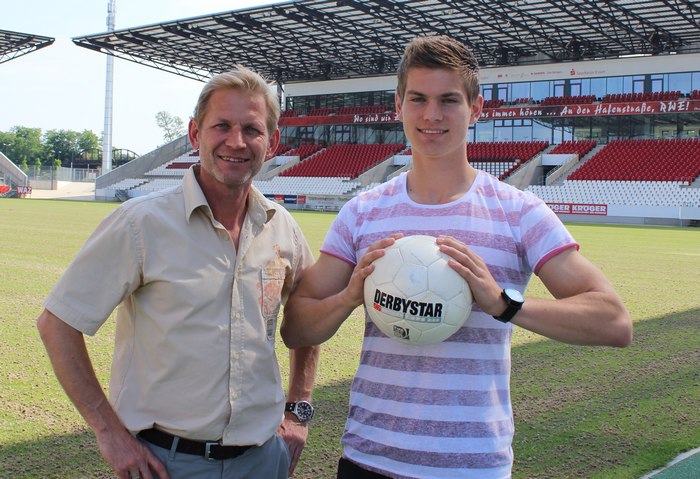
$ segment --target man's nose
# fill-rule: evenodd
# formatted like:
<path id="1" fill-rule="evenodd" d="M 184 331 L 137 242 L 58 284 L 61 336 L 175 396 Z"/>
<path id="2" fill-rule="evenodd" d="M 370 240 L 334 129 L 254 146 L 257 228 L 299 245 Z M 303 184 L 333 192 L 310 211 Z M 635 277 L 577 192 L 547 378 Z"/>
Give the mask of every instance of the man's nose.
<path id="1" fill-rule="evenodd" d="M 245 142 L 243 136 L 242 129 L 239 127 L 234 127 L 230 129 L 230 130 L 226 138 L 226 145 L 232 148 L 236 148 L 236 149 L 245 147 Z"/>
<path id="2" fill-rule="evenodd" d="M 440 105 L 438 101 L 428 100 L 424 112 L 424 119 L 432 121 L 437 121 L 442 119 L 442 113 Z"/>

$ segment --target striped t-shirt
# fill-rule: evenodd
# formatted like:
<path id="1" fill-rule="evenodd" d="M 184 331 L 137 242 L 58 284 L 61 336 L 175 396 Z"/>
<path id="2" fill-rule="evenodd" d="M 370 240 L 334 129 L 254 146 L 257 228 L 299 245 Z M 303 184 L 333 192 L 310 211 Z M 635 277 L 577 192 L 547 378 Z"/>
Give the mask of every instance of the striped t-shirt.
<path id="1" fill-rule="evenodd" d="M 366 469 L 394 478 L 505 479 L 511 477 L 513 420 L 510 398 L 510 348 L 512 325 L 501 323 L 474 306 L 472 314 L 459 331 L 442 343 L 425 346 L 407 345 L 384 336 L 367 317 L 360 364 L 351 387 L 349 415 L 342 440 L 345 457 Z M 483 172 L 479 172 L 470 190 L 460 199 L 447 204 L 425 205 L 412 201 L 407 194 L 405 174 L 358 196 L 345 205 L 332 225 L 322 248 L 323 252 L 355 265 L 371 244 L 393 233 L 453 236 L 463 242 L 484 259 L 497 282 L 502 286 L 524 291 L 531 275 L 547 260 L 564 249 L 578 246 L 554 213 L 539 198 L 510 186 Z"/>

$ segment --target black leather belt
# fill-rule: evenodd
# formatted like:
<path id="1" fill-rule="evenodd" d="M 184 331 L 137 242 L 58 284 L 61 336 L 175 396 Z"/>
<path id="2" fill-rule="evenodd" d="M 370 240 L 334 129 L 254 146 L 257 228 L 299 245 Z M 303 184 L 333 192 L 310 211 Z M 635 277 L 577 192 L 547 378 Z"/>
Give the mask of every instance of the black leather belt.
<path id="1" fill-rule="evenodd" d="M 201 456 L 210 460 L 222 460 L 235 458 L 241 455 L 253 446 L 227 446 L 221 445 L 219 441 L 213 442 L 197 441 L 180 438 L 175 451 L 182 453 Z M 157 446 L 167 449 L 171 449 L 176 436 L 170 434 L 160 430 L 154 428 L 138 432 L 139 437 Z"/>

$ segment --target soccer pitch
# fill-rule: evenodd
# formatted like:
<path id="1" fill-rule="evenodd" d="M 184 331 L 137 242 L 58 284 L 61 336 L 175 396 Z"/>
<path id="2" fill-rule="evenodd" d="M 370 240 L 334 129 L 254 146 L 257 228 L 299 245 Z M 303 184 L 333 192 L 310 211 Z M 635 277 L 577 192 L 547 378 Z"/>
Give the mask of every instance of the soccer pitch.
<path id="1" fill-rule="evenodd" d="M 569 229 L 581 246 L 582 253 L 604 271 L 622 297 L 636 324 L 633 344 L 625 349 L 571 346 L 558 343 L 516 328 L 512 353 L 512 396 L 516 422 L 514 479 L 556 478 L 635 479 L 665 464 L 679 453 L 700 446 L 700 241 L 700 230 L 686 228 L 569 224 Z M 27 199 L 0 199 L 0 213 L 0 405 L 0 478 L 85 478 L 114 476 L 100 458 L 93 436 L 65 396 L 54 376 L 33 322 L 41 311 L 43 299 L 97 223 L 118 205 L 112 203 Z M 323 346 L 314 400 L 318 412 L 311 425 L 308 444 L 294 478 L 334 479 L 346 413 L 349 385 L 358 362 L 364 320 L 359 308 L 332 339 Z M 108 382 L 114 325 L 110 320 L 88 343 L 98 377 L 105 386 Z M 334 215 L 327 213 L 293 212 L 316 255 Z M 535 277 L 526 292 L 532 296 L 550 296 Z M 285 376 L 288 366 L 285 348 L 279 341 L 279 360 Z"/>

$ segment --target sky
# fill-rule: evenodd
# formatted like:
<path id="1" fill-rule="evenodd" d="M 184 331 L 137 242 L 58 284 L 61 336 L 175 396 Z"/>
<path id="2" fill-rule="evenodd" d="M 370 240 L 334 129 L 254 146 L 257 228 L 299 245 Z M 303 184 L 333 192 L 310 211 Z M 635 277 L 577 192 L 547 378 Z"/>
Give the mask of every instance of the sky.
<path id="1" fill-rule="evenodd" d="M 48 130 L 92 131 L 101 137 L 104 127 L 104 114 L 106 67 L 107 55 L 74 45 L 71 38 L 107 31 L 107 0 L 29 0 L 17 1 L 3 0 L 0 6 L 0 29 L 55 38 L 52 45 L 0 64 L 0 131 L 8 131 L 15 126 L 38 128 L 44 133 Z M 125 60 L 114 58 L 113 147 L 128 149 L 142 155 L 164 144 L 163 132 L 156 124 L 155 115 L 162 110 L 180 117 L 186 126 L 204 83 Z M 135 27 L 279 2 L 274 0 L 116 0 L 115 29 Z"/>

